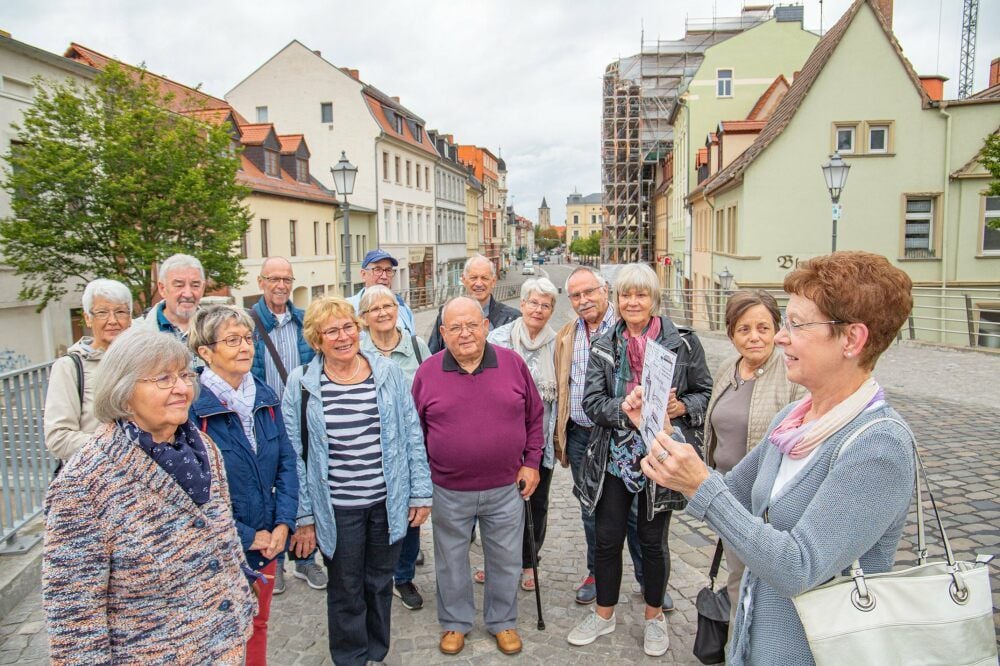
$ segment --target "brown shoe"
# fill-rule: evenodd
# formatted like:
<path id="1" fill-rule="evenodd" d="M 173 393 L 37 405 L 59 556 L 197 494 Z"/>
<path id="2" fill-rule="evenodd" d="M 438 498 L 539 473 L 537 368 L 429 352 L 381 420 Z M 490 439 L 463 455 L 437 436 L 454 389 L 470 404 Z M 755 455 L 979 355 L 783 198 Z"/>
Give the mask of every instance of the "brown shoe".
<path id="1" fill-rule="evenodd" d="M 505 654 L 510 655 L 518 654 L 522 649 L 522 642 L 518 634 L 516 629 L 509 629 L 498 632 L 495 636 L 498 649 Z"/>
<path id="2" fill-rule="evenodd" d="M 447 631 L 442 634 L 439 645 L 439 649 L 443 654 L 452 655 L 460 653 L 464 647 L 464 634 L 458 631 Z"/>

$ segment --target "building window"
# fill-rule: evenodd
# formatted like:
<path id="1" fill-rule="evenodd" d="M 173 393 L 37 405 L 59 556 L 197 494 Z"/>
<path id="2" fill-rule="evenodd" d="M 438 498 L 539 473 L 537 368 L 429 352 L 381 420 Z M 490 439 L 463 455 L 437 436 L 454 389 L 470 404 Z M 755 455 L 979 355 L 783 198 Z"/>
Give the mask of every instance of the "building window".
<path id="1" fill-rule="evenodd" d="M 290 219 L 289 227 L 290 256 L 297 256 L 297 221 Z"/>
<path id="2" fill-rule="evenodd" d="M 248 258 L 249 254 L 249 231 L 248 231 L 242 235 L 240 241 L 240 256 L 244 259 Z"/>
<path id="3" fill-rule="evenodd" d="M 983 243 L 982 248 L 983 254 L 1000 254 L 1000 196 L 992 196 L 990 197 L 985 197 L 984 214 L 984 218 Z M 992 222 L 994 228 L 989 227 Z"/>
<path id="4" fill-rule="evenodd" d="M 934 217 L 934 202 L 932 198 L 924 197 L 918 198 L 907 197 L 906 204 L 904 239 L 904 257 L 918 259 L 935 257 L 932 233 Z"/>
<path id="5" fill-rule="evenodd" d="M 268 106 L 256 106 L 256 119 L 257 123 L 268 123 Z"/>
<path id="6" fill-rule="evenodd" d="M 429 172 L 429 167 L 424 167 L 424 179 L 425 185 L 427 190 L 430 191 Z"/>
<path id="7" fill-rule="evenodd" d="M 269 221 L 266 219 L 260 219 L 261 243 L 261 254 L 262 258 L 267 258 L 269 255 Z"/>
<path id="8" fill-rule="evenodd" d="M 395 240 L 400 240 L 402 233 L 402 211 L 398 209 L 396 211 Z"/>
<path id="9" fill-rule="evenodd" d="M 403 134 L 404 120 L 402 116 L 398 114 L 394 114 L 394 121 L 395 129 L 396 133 L 401 135 Z"/>
<path id="10" fill-rule="evenodd" d="M 412 163 L 409 159 L 406 162 L 406 171 L 405 173 L 406 179 L 405 183 L 408 188 L 412 185 Z"/>
<path id="11" fill-rule="evenodd" d="M 325 255 L 329 256 L 331 253 L 331 237 L 332 233 L 331 229 L 332 225 L 328 221 L 325 225 Z"/>
<path id="12" fill-rule="evenodd" d="M 596 225 L 597 223 L 597 218 L 596 214 L 592 214 L 591 217 L 591 225 Z"/>
<path id="13" fill-rule="evenodd" d="M 389 154 L 387 151 L 383 151 L 382 156 L 382 168 L 383 178 L 385 181 L 389 181 L 389 165 L 390 161 L 389 158 Z"/>
<path id="14" fill-rule="evenodd" d="M 279 177 L 279 167 L 278 154 L 274 151 L 264 149 L 264 168 L 266 176 Z"/>
<path id="15" fill-rule="evenodd" d="M 407 212 L 406 228 L 406 232 L 404 240 L 409 240 L 414 237 L 413 230 L 413 214 L 412 210 Z"/>
<path id="16" fill-rule="evenodd" d="M 887 153 L 889 150 L 889 125 L 870 125 L 868 129 L 868 141 L 867 152 L 872 153 Z"/>
<path id="17" fill-rule="evenodd" d="M 308 160 L 298 158 L 300 159 L 296 159 L 296 177 L 297 181 L 305 183 L 310 181 Z"/>
<path id="18" fill-rule="evenodd" d="M 395 184 L 401 184 L 401 158 L 398 156 L 396 156 L 394 161 L 395 163 Z"/>
<path id="19" fill-rule="evenodd" d="M 420 190 L 422 186 L 421 183 L 421 168 L 419 164 L 415 167 L 416 181 L 416 188 Z"/>
<path id="20" fill-rule="evenodd" d="M 726 246 L 728 254 L 736 254 L 737 230 L 737 210 L 736 206 L 732 206 L 727 209 L 727 229 Z"/>
<path id="21" fill-rule="evenodd" d="M 717 210 L 715 213 L 715 227 L 714 250 L 716 252 L 725 252 L 725 239 L 724 216 L 724 210 Z"/>
<path id="22" fill-rule="evenodd" d="M 314 220 L 313 224 L 314 252 L 313 251 L 314 256 L 319 256 L 319 222 Z"/>
<path id="23" fill-rule="evenodd" d="M 573 223 L 574 225 L 578 225 L 579 223 L 579 216 L 578 214 L 574 214 L 573 217 Z"/>
<path id="24" fill-rule="evenodd" d="M 851 154 L 855 152 L 855 143 L 856 125 L 841 125 L 835 126 L 835 151 L 844 154 Z"/>
<path id="25" fill-rule="evenodd" d="M 332 102 L 322 102 L 321 105 L 321 123 L 329 124 L 333 122 L 333 115 Z"/>
<path id="26" fill-rule="evenodd" d="M 415 125 L 415 138 L 417 142 L 422 142 L 423 138 L 423 127 L 419 125 Z"/>
<path id="27" fill-rule="evenodd" d="M 390 207 L 385 207 L 383 211 L 383 222 L 382 237 L 388 239 L 390 220 Z"/>
<path id="28" fill-rule="evenodd" d="M 732 97 L 732 91 L 733 69 L 719 69 L 717 72 L 717 97 Z"/>

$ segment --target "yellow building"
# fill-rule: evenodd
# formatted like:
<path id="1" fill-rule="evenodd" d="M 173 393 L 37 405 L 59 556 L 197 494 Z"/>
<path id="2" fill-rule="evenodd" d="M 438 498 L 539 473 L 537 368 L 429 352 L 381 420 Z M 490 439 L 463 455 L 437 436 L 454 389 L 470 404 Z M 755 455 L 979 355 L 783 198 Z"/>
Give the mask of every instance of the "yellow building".
<path id="1" fill-rule="evenodd" d="M 466 211 L 465 215 L 466 223 L 466 252 L 469 257 L 482 253 L 480 239 L 483 234 L 484 220 L 483 216 L 484 192 L 483 184 L 470 172 L 467 178 L 465 188 Z"/>
<path id="2" fill-rule="evenodd" d="M 602 196 L 599 192 L 584 196 L 575 192 L 567 197 L 566 204 L 566 243 L 570 244 L 578 238 L 587 238 L 594 232 L 601 233 L 604 225 L 605 213 Z"/>

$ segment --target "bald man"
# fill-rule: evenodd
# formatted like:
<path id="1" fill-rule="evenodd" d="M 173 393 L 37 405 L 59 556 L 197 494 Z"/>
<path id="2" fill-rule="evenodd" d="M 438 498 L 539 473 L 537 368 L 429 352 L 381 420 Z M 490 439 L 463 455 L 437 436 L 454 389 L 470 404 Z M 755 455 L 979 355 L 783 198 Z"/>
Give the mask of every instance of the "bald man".
<path id="1" fill-rule="evenodd" d="M 434 489 L 433 502 L 435 507 L 434 538 L 438 617 L 443 632 L 438 649 L 445 654 L 456 654 L 464 648 L 464 636 L 472 629 L 475 617 L 472 582 L 469 572 L 469 536 L 478 521 L 484 555 L 486 573 L 483 611 L 486 629 L 495 636 L 499 651 L 514 655 L 522 649 L 517 630 L 517 591 L 520 574 L 524 516 L 523 499 L 529 497 L 538 485 L 543 442 L 542 429 L 543 405 L 528 368 L 518 353 L 487 343 L 488 324 L 478 300 L 459 296 L 443 306 L 440 332 L 446 348 L 423 363 L 416 372 L 412 388 L 414 401 L 423 429 Z"/>
<path id="2" fill-rule="evenodd" d="M 494 263 L 479 253 L 467 259 L 462 272 L 461 279 L 466 292 L 465 296 L 478 303 L 489 327 L 487 332 L 511 322 L 521 316 L 520 311 L 494 299 L 492 293 L 497 281 Z M 440 310 L 428 344 L 432 354 L 440 351 L 446 346 L 439 330 L 442 324 L 442 313 Z"/>

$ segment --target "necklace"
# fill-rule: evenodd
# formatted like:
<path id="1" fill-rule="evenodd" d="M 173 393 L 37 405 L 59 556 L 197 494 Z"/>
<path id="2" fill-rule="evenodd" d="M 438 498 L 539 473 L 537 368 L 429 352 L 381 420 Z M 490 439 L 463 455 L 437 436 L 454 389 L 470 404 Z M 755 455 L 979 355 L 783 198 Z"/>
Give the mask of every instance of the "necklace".
<path id="1" fill-rule="evenodd" d="M 378 345 L 375 340 L 373 335 L 371 339 L 373 345 L 381 352 L 386 355 L 394 351 L 401 341 L 402 337 L 401 333 L 398 329 L 394 329 L 398 336 L 397 340 L 392 346 L 388 348 L 384 348 Z"/>
<path id="2" fill-rule="evenodd" d="M 340 376 L 324 364 L 327 372 L 331 377 L 334 380 L 338 383 L 344 384 L 349 382 L 356 377 L 361 367 L 361 360 L 360 356 L 356 356 L 356 361 L 355 368 L 351 375 L 345 378 Z"/>

